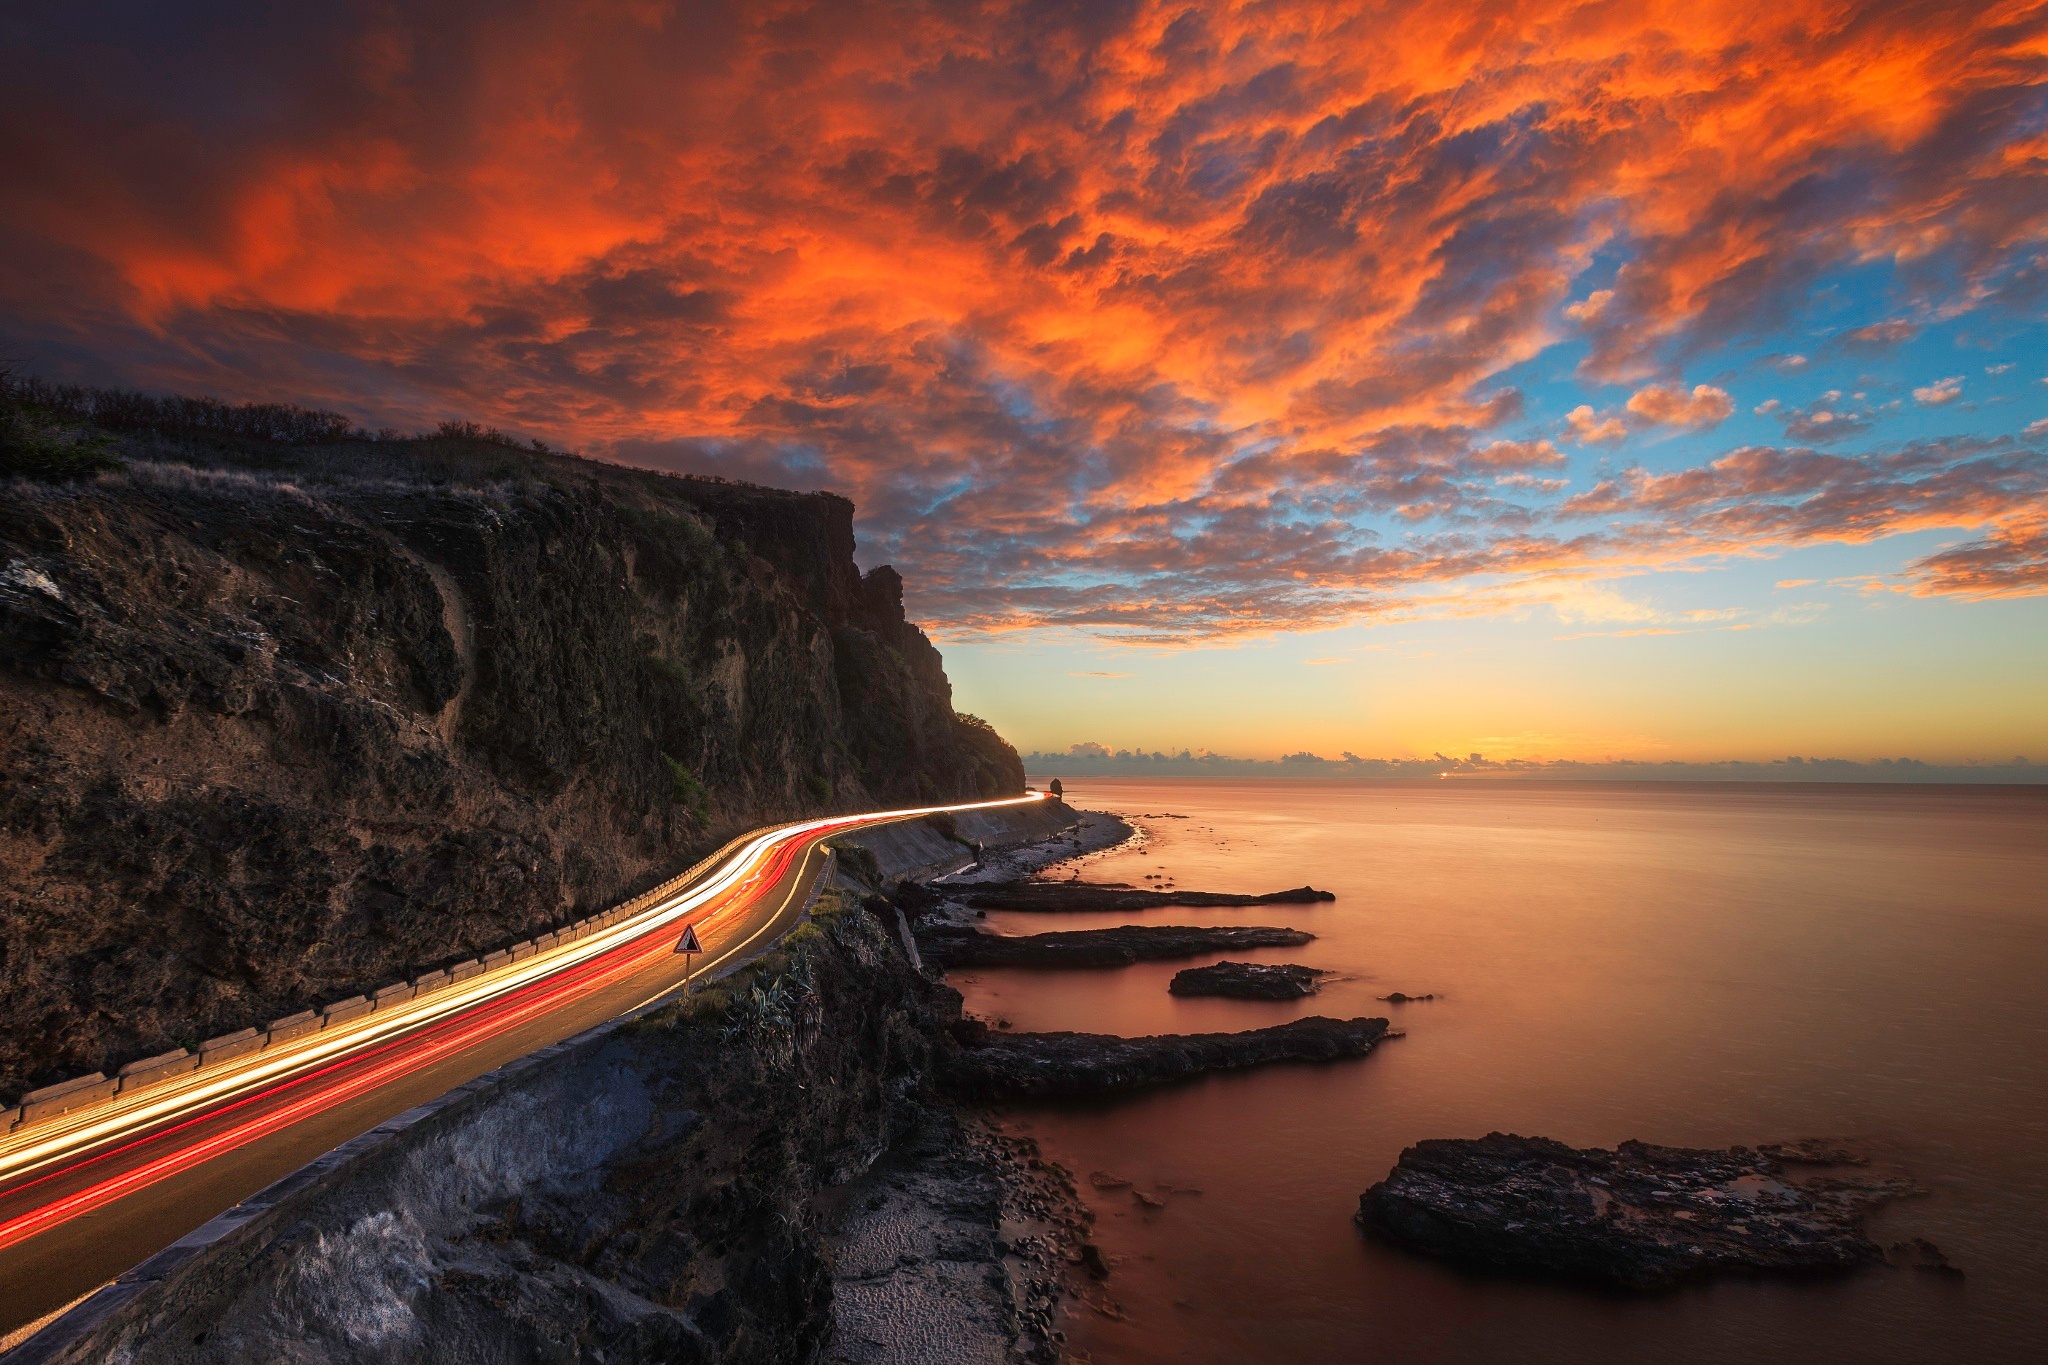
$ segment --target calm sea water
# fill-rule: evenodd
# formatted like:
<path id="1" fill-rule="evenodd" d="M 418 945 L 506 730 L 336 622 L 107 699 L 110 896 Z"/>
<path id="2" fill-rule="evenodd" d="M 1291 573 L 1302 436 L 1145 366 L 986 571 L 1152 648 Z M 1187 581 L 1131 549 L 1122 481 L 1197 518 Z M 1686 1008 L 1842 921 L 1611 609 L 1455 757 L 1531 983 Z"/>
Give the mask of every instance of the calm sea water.
<path id="1" fill-rule="evenodd" d="M 1165 986 L 1181 962 L 1099 973 L 978 972 L 959 980 L 972 1011 L 1025 1028 L 1141 1033 L 1249 1028 L 1309 1013 L 1392 1016 L 1407 1033 L 1362 1061 L 1222 1076 L 1105 1105 L 1018 1108 L 1012 1118 L 1082 1177 L 1115 1269 L 1096 1307 L 1079 1307 L 1067 1330 L 1096 1361 L 2039 1361 L 2048 1358 L 2048 788 L 1979 788 L 1068 781 L 1070 802 L 1134 816 L 1147 838 L 1085 864 L 1088 879 L 1130 881 L 1165 873 L 1187 888 L 1260 891 L 1311 883 L 1337 893 L 1335 904 L 1060 917 L 991 912 L 990 927 L 1008 933 L 1138 922 L 1294 924 L 1321 936 L 1307 948 L 1256 953 L 1345 973 L 1310 1001 L 1283 1004 L 1173 999 Z M 1822 1283 L 1725 1282 L 1645 1300 L 1465 1275 L 1364 1238 L 1350 1221 L 1359 1196 L 1414 1140 L 1499 1129 L 1603 1147 L 1628 1138 L 1700 1147 L 1841 1135 L 1908 1169 L 1933 1191 L 1879 1217 L 1878 1240 L 1930 1236 L 1968 1273 L 1962 1282 L 1891 1268 Z M 1158 1211 L 1086 1186 L 1093 1170 L 1175 1190 Z M 1388 1006 L 1374 1000 L 1394 990 L 1437 993 L 1436 1003 Z"/>

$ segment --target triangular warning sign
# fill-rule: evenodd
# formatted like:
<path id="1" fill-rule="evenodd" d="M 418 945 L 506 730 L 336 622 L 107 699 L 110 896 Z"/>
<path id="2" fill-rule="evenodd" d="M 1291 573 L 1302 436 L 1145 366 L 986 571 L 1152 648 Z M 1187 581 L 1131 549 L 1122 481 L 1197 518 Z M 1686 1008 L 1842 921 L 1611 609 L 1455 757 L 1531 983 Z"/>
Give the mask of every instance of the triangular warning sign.
<path id="1" fill-rule="evenodd" d="M 703 950 L 693 925 L 686 925 L 682 936 L 678 942 L 675 951 L 679 953 L 697 953 Z"/>

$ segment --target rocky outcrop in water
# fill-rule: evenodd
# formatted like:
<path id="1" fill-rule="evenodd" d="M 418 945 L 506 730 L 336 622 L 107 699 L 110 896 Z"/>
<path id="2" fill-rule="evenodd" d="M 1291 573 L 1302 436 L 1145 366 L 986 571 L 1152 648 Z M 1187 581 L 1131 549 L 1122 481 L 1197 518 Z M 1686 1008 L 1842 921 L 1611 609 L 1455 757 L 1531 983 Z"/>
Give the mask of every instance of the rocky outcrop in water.
<path id="1" fill-rule="evenodd" d="M 922 956 L 940 968 L 978 967 L 1109 968 L 1129 966 L 1140 960 L 1169 960 L 1218 951 L 1235 951 L 1263 947 L 1297 946 L 1312 941 L 1314 935 L 1288 928 L 1261 926 L 1192 927 L 1182 926 L 1136 926 L 1004 936 L 949 925 L 926 929 L 917 936 Z"/>
<path id="2" fill-rule="evenodd" d="M 965 900 L 973 907 L 1038 912 L 1076 912 L 1133 910 L 1179 906 L 1208 908 L 1287 904 L 1303 904 L 1334 901 L 1335 894 L 1306 887 L 1255 895 L 1193 891 L 1139 889 L 1065 881 L 1018 881 L 974 885 Z"/>
<path id="3" fill-rule="evenodd" d="M 1324 1062 L 1367 1055 L 1388 1033 L 1388 1021 L 1379 1017 L 1342 1020 L 1313 1016 L 1269 1028 L 1232 1033 L 1161 1035 L 1134 1038 L 1070 1032 L 984 1034 L 979 1045 L 964 1048 L 952 1064 L 952 1083 L 957 1090 L 970 1095 L 1039 1098 L 1103 1095 L 1184 1079 L 1212 1071 L 1291 1061 Z"/>
<path id="4" fill-rule="evenodd" d="M 1182 970 L 1175 975 L 1169 985 L 1170 994 L 1187 996 L 1211 996 L 1260 1000 L 1289 1000 L 1302 998 L 1317 992 L 1324 971 L 1294 964 L 1264 964 L 1224 961 L 1209 966 Z"/>
<path id="5" fill-rule="evenodd" d="M 1796 1175 L 1791 1165 L 1854 1159 L 1847 1152 L 1815 1146 L 1714 1150 L 1671 1148 L 1630 1141 L 1614 1149 L 1574 1149 L 1552 1140 L 1494 1133 L 1477 1140 L 1427 1140 L 1405 1150 L 1390 1176 L 1363 1194 L 1357 1218 L 1364 1227 L 1404 1245 L 1466 1266 L 1578 1280 L 1638 1290 L 1657 1289 L 1723 1272 L 1817 1273 L 1848 1270 L 1882 1260 L 1882 1251 L 1863 1232 L 1863 1218 L 1877 1206 L 1917 1191 L 1910 1180 L 1861 1172 Z"/>
<path id="6" fill-rule="evenodd" d="M 0 485 L 0 1095 L 158 1053 L 476 953 L 594 910 L 662 879 L 743 826 L 819 810 L 975 798 L 1022 790 L 1017 756 L 984 725 L 956 716 L 939 654 L 902 613 L 901 581 L 891 569 L 856 570 L 851 505 L 841 498 L 652 474 L 468 439 L 286 444 L 123 431 L 114 447 L 126 468 L 80 482 Z"/>

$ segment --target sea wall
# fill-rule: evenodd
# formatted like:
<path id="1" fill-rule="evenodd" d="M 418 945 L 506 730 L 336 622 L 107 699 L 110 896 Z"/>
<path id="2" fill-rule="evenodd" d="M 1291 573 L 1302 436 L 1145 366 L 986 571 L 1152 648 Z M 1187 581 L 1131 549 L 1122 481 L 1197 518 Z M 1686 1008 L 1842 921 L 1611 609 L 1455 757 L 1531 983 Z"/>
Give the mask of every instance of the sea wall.
<path id="1" fill-rule="evenodd" d="M 841 871 L 850 886 L 868 880 L 878 887 L 906 880 L 926 880 L 964 869 L 977 861 L 978 853 L 994 852 L 1048 839 L 1077 826 L 1080 815 L 1055 798 L 1030 805 L 986 811 L 951 813 L 881 826 L 833 839 L 841 849 L 861 849 L 874 860 L 871 868 L 858 856 L 841 862 Z"/>

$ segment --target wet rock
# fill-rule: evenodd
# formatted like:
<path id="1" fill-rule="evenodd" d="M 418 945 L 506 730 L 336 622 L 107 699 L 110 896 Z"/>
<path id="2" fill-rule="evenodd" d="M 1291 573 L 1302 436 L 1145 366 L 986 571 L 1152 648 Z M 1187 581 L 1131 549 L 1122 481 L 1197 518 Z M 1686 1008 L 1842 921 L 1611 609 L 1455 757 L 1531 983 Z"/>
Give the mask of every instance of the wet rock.
<path id="1" fill-rule="evenodd" d="M 1313 941 L 1314 935 L 1289 928 L 1258 926 L 1198 927 L 1178 926 L 1125 926 L 1107 929 L 1051 932 L 1033 935 L 1003 936 L 952 926 L 939 926 L 918 935 L 921 955 L 940 968 L 1006 966 L 1058 968 L 1110 968 L 1127 966 L 1141 960 L 1163 960 L 1260 947 L 1295 946 Z"/>
<path id="2" fill-rule="evenodd" d="M 1893 1243 L 1886 1251 L 1885 1260 L 1892 1265 L 1960 1279 L 1965 1272 L 1952 1264 L 1938 1246 L 1924 1237 L 1915 1237 L 1910 1239 Z"/>
<path id="3" fill-rule="evenodd" d="M 1224 961 L 1208 966 L 1183 970 L 1175 975 L 1168 990 L 1175 995 L 1208 996 L 1263 1000 L 1292 1000 L 1315 994 L 1325 971 L 1294 964 L 1264 964 Z"/>
<path id="4" fill-rule="evenodd" d="M 934 1112 L 844 1196 L 844 1212 L 828 1224 L 833 1269 L 832 1336 L 823 1359 L 830 1365 L 873 1365 L 910 1358 L 955 1361 L 1011 1361 L 1054 1357 L 1051 1323 L 1060 1300 L 1066 1264 L 1089 1265 L 1076 1233 L 1081 1207 L 1057 1169 L 1039 1158 L 1034 1142 Z"/>
<path id="5" fill-rule="evenodd" d="M 929 885 L 906 879 L 895 886 L 889 899 L 913 921 L 944 904 L 944 897 Z"/>
<path id="6" fill-rule="evenodd" d="M 1273 1027 L 1240 1032 L 1132 1037 L 1067 1032 L 1017 1033 L 992 1038 L 986 1046 L 962 1052 L 951 1065 L 951 1081 L 955 1091 L 974 1096 L 1052 1097 L 1109 1094 L 1173 1081 L 1215 1070 L 1239 1068 L 1283 1061 L 1328 1061 L 1366 1055 L 1387 1033 L 1388 1021 L 1380 1017 L 1342 1020 L 1313 1016 Z"/>
<path id="7" fill-rule="evenodd" d="M 1436 997 L 1430 993 L 1412 995 L 1397 991 L 1387 995 L 1376 997 L 1379 1002 L 1400 1004 L 1404 1003 L 1433 1001 Z"/>
<path id="8" fill-rule="evenodd" d="M 1863 1218 L 1878 1205 L 1918 1191 L 1909 1180 L 1863 1174 L 1795 1178 L 1779 1158 L 1745 1148 L 1710 1150 L 1659 1147 L 1631 1140 L 1614 1149 L 1573 1149 L 1548 1139 L 1494 1133 L 1477 1140 L 1427 1140 L 1405 1150 L 1392 1173 L 1361 1196 L 1359 1224 L 1401 1244 L 1469 1267 L 1544 1275 L 1645 1291 L 1729 1271 L 1797 1273 L 1838 1272 L 1878 1262 L 1883 1253 L 1863 1232 Z"/>
<path id="9" fill-rule="evenodd" d="M 986 908 L 1041 912 L 1077 912 L 1146 909 L 1173 906 L 1210 908 L 1278 904 L 1306 904 L 1335 900 L 1334 894 L 1307 886 L 1257 895 L 1177 890 L 1151 890 L 1068 881 L 1016 881 L 1004 883 L 986 883 L 974 887 L 968 898 L 969 905 Z"/>

